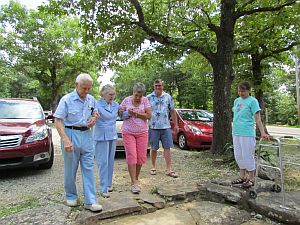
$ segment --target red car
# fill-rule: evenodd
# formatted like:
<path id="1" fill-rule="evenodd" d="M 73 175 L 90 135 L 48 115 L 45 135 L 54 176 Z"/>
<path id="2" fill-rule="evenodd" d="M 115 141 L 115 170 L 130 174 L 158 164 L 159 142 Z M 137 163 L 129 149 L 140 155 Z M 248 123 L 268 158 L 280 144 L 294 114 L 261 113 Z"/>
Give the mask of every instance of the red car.
<path id="1" fill-rule="evenodd" d="M 213 118 L 208 113 L 203 110 L 195 109 L 175 109 L 176 114 L 178 119 L 178 126 L 179 128 L 178 133 L 175 133 L 174 128 L 174 124 L 170 116 L 171 124 L 173 141 L 177 143 L 181 149 L 198 148 L 210 148 L 212 142 L 213 136 Z"/>
<path id="2" fill-rule="evenodd" d="M 29 166 L 37 166 L 42 169 L 49 169 L 52 167 L 54 158 L 54 152 L 51 129 L 48 125 L 42 108 L 40 104 L 37 100 L 27 99 L 0 99 L 0 170 L 5 169 Z"/>

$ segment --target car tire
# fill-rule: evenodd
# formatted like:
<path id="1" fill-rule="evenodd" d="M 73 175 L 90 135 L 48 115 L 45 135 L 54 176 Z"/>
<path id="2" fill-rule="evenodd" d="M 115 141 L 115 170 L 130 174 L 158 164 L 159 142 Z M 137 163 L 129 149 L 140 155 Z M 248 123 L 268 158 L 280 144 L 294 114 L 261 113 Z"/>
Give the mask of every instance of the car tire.
<path id="1" fill-rule="evenodd" d="M 50 158 L 48 162 L 41 164 L 37 167 L 40 169 L 44 169 L 42 170 L 47 169 L 48 169 L 52 168 L 54 160 L 54 152 L 53 143 L 51 143 L 51 147 L 52 149 Z"/>
<path id="2" fill-rule="evenodd" d="M 187 142 L 185 135 L 182 133 L 181 132 L 178 136 L 178 144 L 179 148 L 184 150 L 187 149 L 188 149 Z"/>

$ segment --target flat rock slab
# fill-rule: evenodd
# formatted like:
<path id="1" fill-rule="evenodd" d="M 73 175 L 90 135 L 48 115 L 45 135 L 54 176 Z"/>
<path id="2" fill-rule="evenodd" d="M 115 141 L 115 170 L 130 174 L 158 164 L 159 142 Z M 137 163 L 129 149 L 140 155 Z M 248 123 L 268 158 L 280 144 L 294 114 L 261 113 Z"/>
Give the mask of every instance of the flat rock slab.
<path id="1" fill-rule="evenodd" d="M 286 205 L 290 209 L 284 209 L 286 208 L 281 206 L 283 205 L 282 198 L 282 193 L 276 193 L 271 191 L 274 182 L 266 181 L 259 180 L 257 188 L 257 199 L 251 199 L 249 190 L 246 190 L 241 188 L 229 186 L 229 181 L 221 181 L 223 182 L 212 181 L 215 183 L 199 183 L 198 186 L 201 193 L 202 198 L 211 201 L 220 203 L 224 202 L 228 202 L 237 204 L 241 207 L 250 211 L 255 211 L 255 212 L 275 220 L 282 222 L 286 224 L 300 224 L 300 196 L 299 192 L 286 192 Z"/>
<path id="2" fill-rule="evenodd" d="M 154 213 L 150 213 L 145 215 L 138 215 L 119 219 L 111 222 L 105 223 L 105 225 L 119 225 L 123 224 L 130 225 L 194 225 L 196 224 L 194 219 L 187 209 L 183 209 L 180 207 L 170 207 L 172 208 L 167 208 L 155 211 Z"/>
<path id="3" fill-rule="evenodd" d="M 142 193 L 136 196 L 133 197 L 137 200 L 143 201 L 141 202 L 147 203 L 153 206 L 158 209 L 160 209 L 164 208 L 166 203 L 165 200 L 158 196 L 148 193 L 146 193 L 142 192 Z"/>
<path id="4" fill-rule="evenodd" d="M 157 206 L 157 208 L 165 208 L 165 201 L 159 197 L 149 194 L 150 193 L 133 194 L 129 192 L 124 192 L 118 193 L 114 192 L 110 198 L 101 198 L 100 202 L 103 207 L 103 211 L 99 213 L 93 213 L 85 210 L 85 211 L 80 212 L 77 218 L 77 224 L 92 224 L 97 222 L 101 220 L 132 213 L 146 213 L 155 211 Z"/>
<path id="5" fill-rule="evenodd" d="M 123 218 L 110 222 L 104 224 L 109 225 L 115 225 L 119 224 L 134 225 L 156 225 L 160 224 L 167 225 L 192 225 L 199 224 L 203 225 L 218 224 L 218 225 L 223 224 L 240 224 L 250 219 L 250 214 L 245 211 L 236 209 L 237 208 L 217 203 L 204 201 L 205 202 L 192 202 L 183 204 L 179 206 L 164 209 L 151 213 L 145 215 L 141 215 Z"/>
<path id="6" fill-rule="evenodd" d="M 19 224 L 38 225 L 62 225 L 71 224 L 71 221 L 69 221 L 68 216 L 69 216 L 71 212 L 71 208 L 64 205 L 58 204 L 54 204 L 56 205 L 50 205 L 43 207 L 36 208 L 32 209 L 28 209 L 16 214 L 0 219 L 0 224 L 19 225 Z"/>
<path id="7" fill-rule="evenodd" d="M 289 192 L 285 194 L 286 199 L 286 203 L 284 206 L 282 200 L 282 193 L 264 192 L 266 193 L 259 193 L 257 199 L 249 199 L 249 204 L 252 209 L 259 213 L 267 216 L 267 217 L 275 219 L 286 224 L 300 224 L 300 196 L 299 192 Z"/>
<path id="8" fill-rule="evenodd" d="M 223 204 L 212 202 L 206 201 L 202 201 L 204 202 L 195 202 L 188 206 L 190 212 L 196 222 L 196 224 L 211 225 L 216 224 L 220 225 L 223 224 L 238 225 L 242 224 L 244 222 L 248 221 L 251 217 L 251 216 L 248 212 L 244 210 L 240 210 L 232 206 L 230 206 Z"/>
<path id="9" fill-rule="evenodd" d="M 220 185 L 212 183 L 207 183 L 203 184 L 198 184 L 198 187 L 201 192 L 202 197 L 205 199 L 217 202 L 228 202 L 236 204 L 241 203 L 244 190 L 231 187 L 227 186 Z"/>
<path id="10" fill-rule="evenodd" d="M 196 198 L 199 194 L 199 190 L 196 184 L 195 183 L 187 184 L 178 183 L 178 184 L 171 185 L 160 187 L 157 189 L 157 193 L 164 198 L 165 198 L 169 201 L 183 200 L 188 199 L 192 200 Z"/>

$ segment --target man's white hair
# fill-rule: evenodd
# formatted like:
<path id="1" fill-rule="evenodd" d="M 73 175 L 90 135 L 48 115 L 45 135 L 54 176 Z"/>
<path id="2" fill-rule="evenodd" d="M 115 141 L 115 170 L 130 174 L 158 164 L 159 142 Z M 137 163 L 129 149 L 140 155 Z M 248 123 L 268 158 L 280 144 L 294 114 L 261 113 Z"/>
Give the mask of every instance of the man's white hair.
<path id="1" fill-rule="evenodd" d="M 76 83 L 81 84 L 82 84 L 87 81 L 89 81 L 93 83 L 93 80 L 89 74 L 85 73 L 82 73 L 78 75 L 76 79 Z"/>

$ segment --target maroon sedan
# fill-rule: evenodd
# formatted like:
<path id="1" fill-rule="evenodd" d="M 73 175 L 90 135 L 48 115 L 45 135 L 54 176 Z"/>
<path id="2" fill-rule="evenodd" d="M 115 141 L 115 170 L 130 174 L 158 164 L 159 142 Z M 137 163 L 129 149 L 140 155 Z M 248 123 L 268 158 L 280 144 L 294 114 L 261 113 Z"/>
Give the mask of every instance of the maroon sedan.
<path id="1" fill-rule="evenodd" d="M 54 155 L 51 130 L 48 126 L 41 106 L 38 101 L 29 99 L 0 99 L 0 170 L 5 169 L 29 166 L 37 166 L 42 169 L 48 169 L 52 167 Z"/>
<path id="2" fill-rule="evenodd" d="M 208 113 L 203 110 L 195 109 L 175 109 L 176 114 L 178 119 L 178 125 L 179 129 L 177 134 L 174 131 L 174 124 L 171 118 L 171 124 L 173 141 L 177 143 L 181 149 L 198 148 L 210 148 L 212 142 L 213 134 L 213 119 Z"/>

